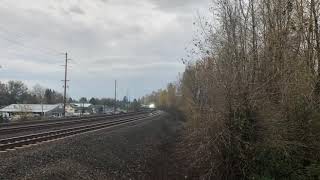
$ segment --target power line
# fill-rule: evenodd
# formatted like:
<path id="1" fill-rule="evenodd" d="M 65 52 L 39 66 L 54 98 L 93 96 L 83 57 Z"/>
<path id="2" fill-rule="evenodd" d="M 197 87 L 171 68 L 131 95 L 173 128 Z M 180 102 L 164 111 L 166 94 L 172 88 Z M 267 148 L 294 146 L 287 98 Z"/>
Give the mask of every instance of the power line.
<path id="1" fill-rule="evenodd" d="M 58 54 L 59 53 L 54 53 L 47 51 L 43 50 L 45 49 L 38 48 L 36 49 L 29 46 L 27 46 L 23 43 L 19 42 L 20 41 L 10 39 L 6 37 L 1 34 L 0 33 L 0 38 L 9 42 L 13 44 L 18 45 L 27 49 L 34 50 L 35 52 L 39 52 L 45 55 L 53 56 L 57 56 Z"/>
<path id="2" fill-rule="evenodd" d="M 0 30 L 7 32 L 7 34 L 13 35 L 19 38 L 23 38 L 22 39 L 26 36 L 28 36 L 30 35 L 25 33 L 19 32 L 14 32 L 6 28 L 7 26 L 7 24 L 0 24 Z M 47 49 L 43 49 L 41 50 L 51 51 L 52 54 L 57 55 L 61 53 L 56 50 L 49 48 L 45 48 Z M 7 4 L 2 4 L 0 8 L 9 9 L 11 8 L 7 5 L 9 4 L 5 5 Z M 11 40 L 7 38 L 5 39 L 8 39 L 9 41 L 13 41 L 15 40 Z M 37 48 L 37 51 L 40 51 L 38 50 L 42 48 Z M 17 43 L 15 44 L 19 44 L 21 45 L 21 43 Z M 22 46 L 27 47 L 24 44 Z"/>
<path id="3" fill-rule="evenodd" d="M 0 30 L 1 30 L 3 34 L 2 35 L 2 39 L 3 39 L 9 42 L 23 47 L 29 49 L 34 50 L 37 52 L 41 52 L 46 55 L 50 54 L 50 56 L 52 55 L 56 56 L 62 53 L 60 52 L 57 51 L 57 50 L 50 48 L 37 47 L 37 48 L 32 47 L 20 42 L 20 41 L 24 41 L 22 40 L 27 38 L 24 38 L 30 36 L 30 34 L 28 34 L 20 32 L 14 32 L 6 28 L 8 26 L 6 25 L 0 24 Z M 6 37 L 4 34 L 6 34 L 10 36 L 15 36 L 15 38 L 14 39 Z M 2 8 L 10 9 L 8 5 L 3 5 Z"/>
<path id="4" fill-rule="evenodd" d="M 2 33 L 1 35 L 3 39 L 11 43 L 16 44 L 29 49 L 34 49 L 34 47 L 28 46 L 25 43 L 19 42 L 22 41 L 27 38 L 23 37 L 28 35 L 27 34 L 17 33 L 13 33 L 7 29 L 3 27 L 0 24 L 0 30 Z M 42 51 L 42 53 L 46 54 L 57 55 L 61 53 L 51 48 L 41 48 L 37 47 L 36 51 Z M 12 39 L 7 37 L 8 35 L 10 36 L 14 36 L 17 38 Z"/>

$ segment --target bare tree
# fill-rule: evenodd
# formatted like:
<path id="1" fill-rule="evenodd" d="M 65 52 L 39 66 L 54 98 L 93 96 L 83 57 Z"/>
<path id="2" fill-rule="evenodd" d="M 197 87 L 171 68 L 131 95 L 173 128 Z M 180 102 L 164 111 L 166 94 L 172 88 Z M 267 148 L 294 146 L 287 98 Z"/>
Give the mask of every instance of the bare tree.
<path id="1" fill-rule="evenodd" d="M 33 94 L 36 95 L 40 102 L 42 110 L 42 112 L 41 116 L 44 116 L 44 112 L 43 107 L 44 99 L 46 88 L 43 87 L 38 84 L 34 86 L 33 89 Z"/>

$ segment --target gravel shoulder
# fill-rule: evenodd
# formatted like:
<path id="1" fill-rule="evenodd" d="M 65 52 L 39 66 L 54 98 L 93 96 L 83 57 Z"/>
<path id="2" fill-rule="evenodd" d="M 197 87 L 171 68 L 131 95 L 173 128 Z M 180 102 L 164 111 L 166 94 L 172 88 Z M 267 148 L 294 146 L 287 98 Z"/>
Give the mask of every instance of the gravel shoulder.
<path id="1" fill-rule="evenodd" d="M 143 121 L 133 123 L 129 125 L 116 127 L 111 129 L 102 130 L 65 139 L 6 153 L 0 153 L 0 179 L 37 179 L 41 180 L 46 179 L 154 179 L 159 178 L 164 174 L 170 174 L 170 154 L 167 150 L 168 144 L 173 143 L 183 126 L 183 124 L 164 112 L 161 116 Z"/>

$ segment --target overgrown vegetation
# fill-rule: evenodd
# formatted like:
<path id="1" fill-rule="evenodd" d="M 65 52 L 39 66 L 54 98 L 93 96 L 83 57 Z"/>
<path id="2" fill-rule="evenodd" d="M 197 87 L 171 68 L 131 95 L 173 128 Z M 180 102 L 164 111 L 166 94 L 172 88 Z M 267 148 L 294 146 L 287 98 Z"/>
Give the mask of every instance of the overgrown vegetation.
<path id="1" fill-rule="evenodd" d="M 194 45 L 202 58 L 186 62 L 186 69 L 173 94 L 169 90 L 161 90 L 145 98 L 145 100 L 154 102 L 161 107 L 175 107 L 184 113 L 188 123 L 188 127 L 183 144 L 185 156 L 188 162 L 187 170 L 190 175 L 208 179 L 320 179 L 320 111 L 319 107 L 320 95 L 320 33 L 319 29 L 320 1 L 313 0 L 216 0 L 211 10 L 214 16 L 212 22 L 200 22 L 201 37 Z"/>

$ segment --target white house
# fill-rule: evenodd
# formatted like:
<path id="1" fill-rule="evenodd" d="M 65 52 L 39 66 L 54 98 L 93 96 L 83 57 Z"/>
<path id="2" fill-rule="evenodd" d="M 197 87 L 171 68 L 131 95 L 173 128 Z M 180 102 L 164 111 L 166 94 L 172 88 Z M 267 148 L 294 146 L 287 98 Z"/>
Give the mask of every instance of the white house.
<path id="1" fill-rule="evenodd" d="M 50 105 L 48 104 L 13 104 L 0 109 L 0 113 L 1 113 L 3 117 L 11 117 L 23 115 L 34 116 L 39 116 L 43 115 L 47 117 L 54 116 L 58 116 L 58 117 L 62 116 L 63 110 L 63 105 L 61 104 Z"/>
<path id="2" fill-rule="evenodd" d="M 69 116 L 76 116 L 85 115 L 89 115 L 93 113 L 93 105 L 89 103 L 71 103 L 66 106 L 66 115 Z"/>

